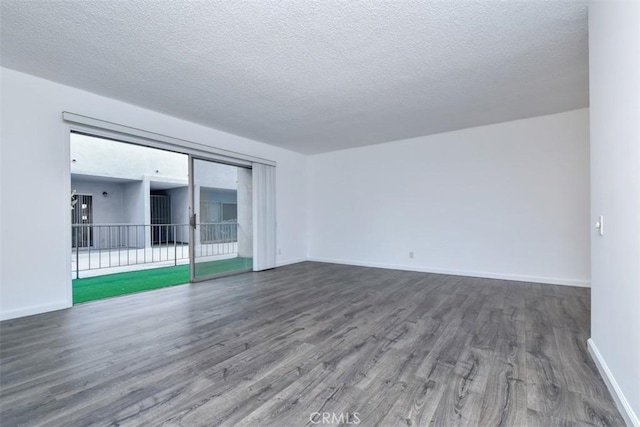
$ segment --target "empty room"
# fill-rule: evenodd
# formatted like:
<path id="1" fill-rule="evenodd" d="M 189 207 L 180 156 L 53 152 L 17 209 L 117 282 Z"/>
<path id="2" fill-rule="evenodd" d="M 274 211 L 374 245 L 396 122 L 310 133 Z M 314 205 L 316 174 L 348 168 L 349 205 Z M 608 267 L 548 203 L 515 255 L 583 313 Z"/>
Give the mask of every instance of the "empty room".
<path id="1" fill-rule="evenodd" d="M 0 426 L 15 426 L 543 426 L 640 426 L 640 2 L 571 0 L 450 1 L 0 0 Z"/>

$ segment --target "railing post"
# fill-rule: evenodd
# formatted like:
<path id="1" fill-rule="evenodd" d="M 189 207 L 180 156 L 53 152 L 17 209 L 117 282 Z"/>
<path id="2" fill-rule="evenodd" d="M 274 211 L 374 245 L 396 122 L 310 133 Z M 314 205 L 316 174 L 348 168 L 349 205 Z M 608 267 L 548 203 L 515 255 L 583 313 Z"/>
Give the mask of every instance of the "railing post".
<path id="1" fill-rule="evenodd" d="M 146 225 L 143 224 L 142 226 L 143 231 L 142 235 L 143 241 L 143 263 L 146 263 Z"/>
<path id="2" fill-rule="evenodd" d="M 177 240 L 176 229 L 176 225 L 173 225 L 173 233 L 174 251 L 174 266 L 177 266 Z"/>
<path id="3" fill-rule="evenodd" d="M 118 266 L 122 265 L 121 264 L 121 243 L 120 239 L 121 237 L 120 235 L 121 229 L 120 225 L 117 226 L 116 245 L 118 249 Z"/>
<path id="4" fill-rule="evenodd" d="M 91 244 L 93 239 L 89 239 L 88 241 L 89 243 L 87 246 L 87 256 L 89 263 L 89 270 L 91 270 Z"/>
<path id="5" fill-rule="evenodd" d="M 76 251 L 76 279 L 80 278 L 79 277 L 79 258 L 78 241 L 78 237 L 77 228 L 75 229 Z"/>
<path id="6" fill-rule="evenodd" d="M 126 245 L 127 251 L 127 266 L 130 265 L 130 228 L 129 226 L 125 226 Z"/>
<path id="7" fill-rule="evenodd" d="M 108 237 L 109 257 L 109 267 L 113 266 L 112 265 L 112 228 L 110 224 L 108 227 Z"/>

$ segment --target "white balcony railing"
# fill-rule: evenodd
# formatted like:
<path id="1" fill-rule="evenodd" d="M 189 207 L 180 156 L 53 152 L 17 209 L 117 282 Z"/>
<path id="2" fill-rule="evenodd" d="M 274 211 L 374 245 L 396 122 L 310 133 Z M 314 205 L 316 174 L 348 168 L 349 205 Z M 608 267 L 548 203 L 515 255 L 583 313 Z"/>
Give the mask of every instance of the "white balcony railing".
<path id="1" fill-rule="evenodd" d="M 189 224 L 73 224 L 72 229 L 72 267 L 75 278 L 80 278 L 80 272 L 92 270 L 102 270 L 100 274 L 126 270 L 132 270 L 138 268 L 122 268 L 130 266 L 159 266 L 185 264 L 189 261 Z M 196 229 L 196 240 L 194 250 L 196 258 L 209 258 L 213 259 L 224 258 L 237 254 L 238 222 L 220 222 L 218 223 L 198 223 Z"/>

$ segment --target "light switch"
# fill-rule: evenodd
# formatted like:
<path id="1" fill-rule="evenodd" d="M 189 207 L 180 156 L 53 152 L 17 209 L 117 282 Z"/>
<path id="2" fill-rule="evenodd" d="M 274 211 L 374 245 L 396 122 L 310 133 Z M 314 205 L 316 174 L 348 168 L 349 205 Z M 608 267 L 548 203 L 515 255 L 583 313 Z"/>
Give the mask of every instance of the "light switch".
<path id="1" fill-rule="evenodd" d="M 604 222 L 602 214 L 598 219 L 595 225 L 595 227 L 599 232 L 600 236 L 604 235 Z"/>

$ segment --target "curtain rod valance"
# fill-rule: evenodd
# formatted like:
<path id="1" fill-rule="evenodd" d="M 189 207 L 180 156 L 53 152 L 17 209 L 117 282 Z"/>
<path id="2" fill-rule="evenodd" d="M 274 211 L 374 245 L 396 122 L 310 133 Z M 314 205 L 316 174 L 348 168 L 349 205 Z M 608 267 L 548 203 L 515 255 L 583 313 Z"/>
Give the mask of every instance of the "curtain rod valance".
<path id="1" fill-rule="evenodd" d="M 258 163 L 275 167 L 277 162 L 228 150 L 216 148 L 207 145 L 127 126 L 65 111 L 62 113 L 64 121 L 81 125 L 100 130 L 104 130 L 116 133 L 125 136 L 129 136 L 143 139 L 149 142 L 149 145 L 158 148 L 162 148 L 212 159 L 241 164 L 254 163 Z"/>

